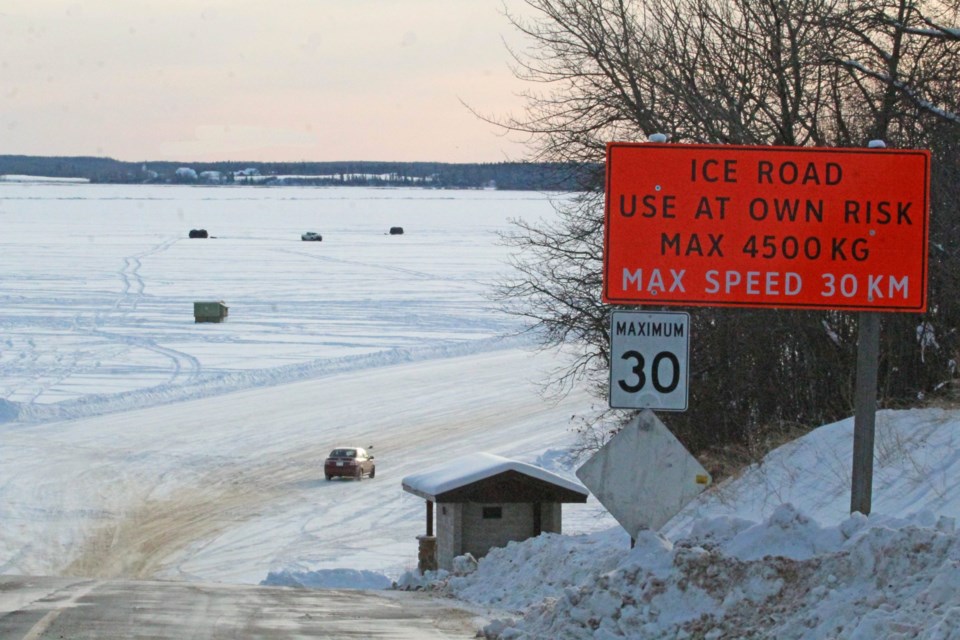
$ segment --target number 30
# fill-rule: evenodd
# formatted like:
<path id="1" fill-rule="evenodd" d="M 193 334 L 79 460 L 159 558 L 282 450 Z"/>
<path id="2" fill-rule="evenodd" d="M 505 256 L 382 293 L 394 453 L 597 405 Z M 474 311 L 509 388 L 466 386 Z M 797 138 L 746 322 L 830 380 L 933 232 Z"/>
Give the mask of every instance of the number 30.
<path id="1" fill-rule="evenodd" d="M 662 351 L 654 356 L 651 371 L 652 384 L 659 393 L 668 393 L 677 388 L 680 378 L 680 366 L 678 358 L 672 352 Z M 636 364 L 631 371 L 637 378 L 637 383 L 629 384 L 623 379 L 617 381 L 620 388 L 629 393 L 635 393 L 643 389 L 646 383 L 646 376 L 644 372 L 645 360 L 642 354 L 634 350 L 623 352 L 621 359 L 626 360 L 632 359 L 636 360 Z M 667 360 L 671 363 L 672 376 L 669 384 L 663 385 L 660 379 L 660 365 L 663 360 Z"/>

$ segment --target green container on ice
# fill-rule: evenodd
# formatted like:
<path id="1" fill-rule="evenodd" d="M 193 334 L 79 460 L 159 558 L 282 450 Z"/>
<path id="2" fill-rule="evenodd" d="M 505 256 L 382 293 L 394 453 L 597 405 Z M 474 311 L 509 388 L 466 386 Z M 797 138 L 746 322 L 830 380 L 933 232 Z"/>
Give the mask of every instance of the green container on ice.
<path id="1" fill-rule="evenodd" d="M 198 301 L 194 303 L 194 315 L 196 323 L 203 322 L 223 322 L 226 318 L 228 314 L 228 308 L 223 301 Z"/>

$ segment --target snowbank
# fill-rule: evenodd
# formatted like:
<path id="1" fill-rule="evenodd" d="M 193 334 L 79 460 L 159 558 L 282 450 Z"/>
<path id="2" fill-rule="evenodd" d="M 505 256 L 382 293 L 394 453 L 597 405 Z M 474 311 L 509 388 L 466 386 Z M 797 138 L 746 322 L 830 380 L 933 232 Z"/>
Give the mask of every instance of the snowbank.
<path id="1" fill-rule="evenodd" d="M 598 537 L 543 536 L 489 553 L 472 573 L 426 581 L 425 587 L 481 605 L 517 614 L 495 620 L 484 629 L 487 636 L 504 639 L 531 638 L 709 638 L 745 637 L 796 638 L 960 638 L 960 541 L 951 518 L 936 518 L 926 512 L 903 519 L 855 514 L 834 526 L 822 526 L 790 505 L 782 505 L 763 523 L 721 517 L 697 522 L 689 538 L 673 542 L 651 531 L 640 537 L 632 550 L 598 541 Z"/>
<path id="2" fill-rule="evenodd" d="M 345 569 L 333 569 L 316 571 L 293 571 L 283 570 L 271 573 L 259 584 L 265 586 L 282 586 L 321 589 L 369 589 L 376 590 L 387 589 L 392 586 L 392 581 L 384 575 L 373 571 Z"/>
<path id="3" fill-rule="evenodd" d="M 823 639 L 928 638 L 960 640 L 960 540 L 954 527 L 960 504 L 956 490 L 960 420 L 956 411 L 928 409 L 878 412 L 873 515 L 848 514 L 852 418 L 827 425 L 770 453 L 763 461 L 699 497 L 658 533 L 647 532 L 630 551 L 620 529 L 589 536 L 543 536 L 490 552 L 471 573 L 403 577 L 397 586 L 432 590 L 500 611 L 484 631 L 489 638 L 739 638 L 748 637 Z"/>

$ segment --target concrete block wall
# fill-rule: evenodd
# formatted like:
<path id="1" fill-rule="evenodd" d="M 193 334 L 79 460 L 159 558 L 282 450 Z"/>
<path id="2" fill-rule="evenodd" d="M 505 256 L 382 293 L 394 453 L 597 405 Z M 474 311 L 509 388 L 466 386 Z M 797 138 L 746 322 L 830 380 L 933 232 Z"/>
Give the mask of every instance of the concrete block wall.
<path id="1" fill-rule="evenodd" d="M 556 503 L 542 503 L 541 512 L 541 528 L 543 533 L 562 533 L 562 504 L 558 502 Z"/>
<path id="2" fill-rule="evenodd" d="M 453 558 L 468 552 L 478 559 L 487 553 L 491 548 L 506 546 L 507 542 L 524 540 L 534 535 L 533 503 L 482 504 L 478 503 L 443 503 L 435 506 L 437 562 L 439 569 L 452 570 Z M 561 533 L 562 504 L 558 503 L 541 503 L 541 532 Z M 498 519 L 483 519 L 483 507 L 499 507 L 503 516 Z"/>
<path id="3" fill-rule="evenodd" d="M 468 551 L 478 558 L 486 554 L 490 548 L 505 546 L 508 542 L 526 539 L 533 536 L 533 505 L 528 503 L 483 504 L 466 503 L 463 512 L 463 552 Z M 482 514 L 484 507 L 500 507 L 502 511 L 502 519 L 483 519 Z"/>
<path id="4" fill-rule="evenodd" d="M 437 549 L 437 563 L 440 569 L 452 570 L 452 561 L 454 557 L 463 554 L 462 547 L 463 524 L 462 519 L 463 505 L 459 503 L 447 503 L 435 505 Z"/>

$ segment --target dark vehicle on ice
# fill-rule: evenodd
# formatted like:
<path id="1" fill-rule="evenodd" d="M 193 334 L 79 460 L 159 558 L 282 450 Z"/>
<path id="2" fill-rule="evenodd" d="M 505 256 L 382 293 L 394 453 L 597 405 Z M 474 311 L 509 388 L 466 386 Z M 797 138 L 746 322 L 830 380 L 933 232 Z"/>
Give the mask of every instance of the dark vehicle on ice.
<path id="1" fill-rule="evenodd" d="M 333 449 L 324 462 L 324 474 L 327 481 L 335 477 L 354 478 L 360 481 L 365 474 L 371 479 L 375 477 L 375 469 L 374 456 L 369 454 L 365 449 L 357 447 L 340 447 Z"/>

